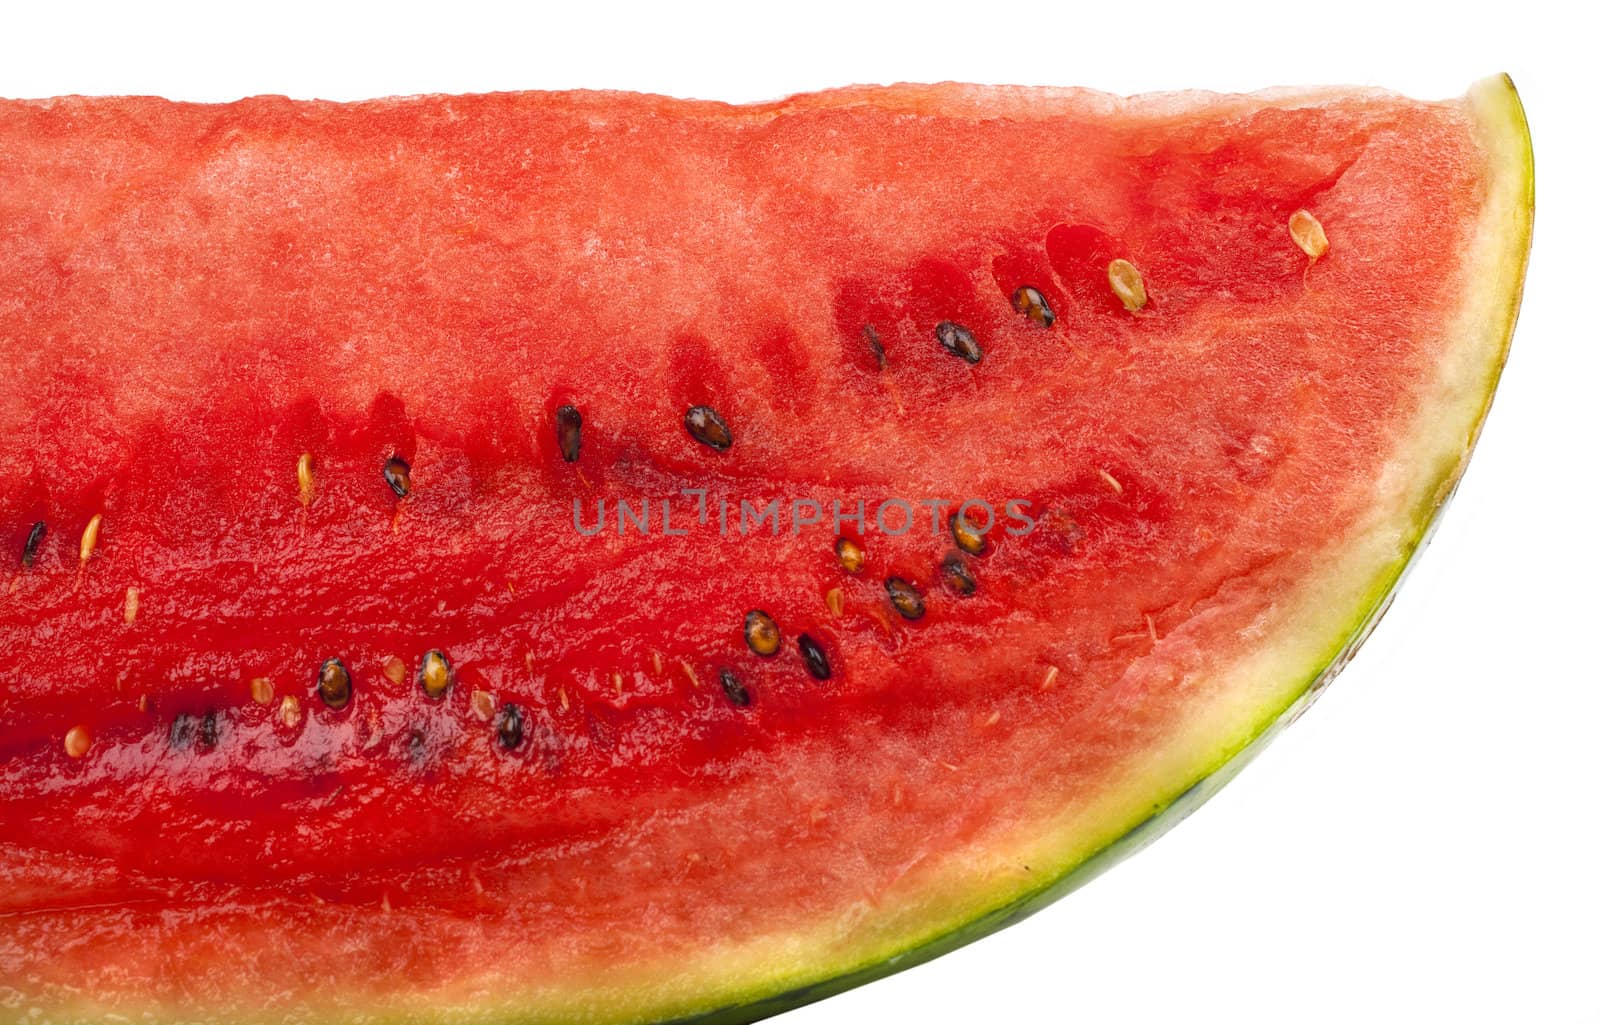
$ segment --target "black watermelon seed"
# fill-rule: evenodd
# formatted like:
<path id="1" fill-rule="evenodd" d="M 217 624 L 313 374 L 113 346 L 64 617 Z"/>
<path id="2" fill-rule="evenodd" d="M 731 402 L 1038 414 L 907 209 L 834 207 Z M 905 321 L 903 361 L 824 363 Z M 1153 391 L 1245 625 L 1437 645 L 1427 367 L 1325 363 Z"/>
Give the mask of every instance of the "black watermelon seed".
<path id="1" fill-rule="evenodd" d="M 1023 285 L 1013 293 L 1011 300 L 1014 309 L 1039 326 L 1049 329 L 1055 321 L 1056 316 L 1042 292 L 1031 286 Z"/>
<path id="2" fill-rule="evenodd" d="M 688 409 L 683 420 L 689 434 L 696 440 L 717 451 L 724 451 L 731 447 L 734 439 L 727 424 L 715 410 L 707 406 L 695 406 Z"/>
<path id="3" fill-rule="evenodd" d="M 921 594 L 910 582 L 898 577 L 889 577 L 884 584 L 892 604 L 902 617 L 908 620 L 921 619 L 925 612 L 925 606 Z"/>
<path id="4" fill-rule="evenodd" d="M 582 416 L 578 409 L 571 405 L 563 405 L 556 410 L 555 422 L 558 444 L 564 461 L 570 463 L 576 462 L 579 458 L 581 447 Z"/>
<path id="5" fill-rule="evenodd" d="M 831 677 L 831 666 L 824 650 L 810 635 L 803 633 L 798 638 L 798 647 L 807 670 L 814 679 L 824 681 Z"/>
<path id="6" fill-rule="evenodd" d="M 28 535 L 23 548 L 21 559 L 21 565 L 25 568 L 30 568 L 35 562 L 39 549 L 47 530 L 46 523 L 42 520 L 34 523 Z"/>
<path id="7" fill-rule="evenodd" d="M 877 365 L 880 370 L 887 370 L 888 364 L 886 353 L 877 332 L 873 326 L 869 324 L 863 327 L 862 334 Z"/>
<path id="8" fill-rule="evenodd" d="M 320 666 L 317 681 L 317 691 L 323 702 L 330 708 L 336 710 L 344 708 L 350 701 L 353 691 L 353 684 L 347 669 L 338 657 L 326 659 Z"/>
<path id="9" fill-rule="evenodd" d="M 397 455 L 389 458 L 383 467 L 383 477 L 396 496 L 403 498 L 407 497 L 412 487 L 409 463 Z"/>
<path id="10" fill-rule="evenodd" d="M 840 565 L 847 573 L 854 574 L 858 573 L 864 567 L 865 553 L 861 546 L 851 539 L 846 537 L 841 537 L 836 541 L 835 548 L 836 555 Z"/>
<path id="11" fill-rule="evenodd" d="M 957 546 L 964 552 L 974 555 L 981 555 L 987 547 L 985 532 L 979 531 L 965 515 L 958 512 L 951 517 L 950 524 L 952 536 Z"/>
<path id="12" fill-rule="evenodd" d="M 174 720 L 169 730 L 168 744 L 175 750 L 185 750 L 193 744 L 197 732 L 198 724 L 195 716 L 187 713 L 180 713 Z"/>
<path id="13" fill-rule="evenodd" d="M 454 681 L 453 669 L 447 657 L 439 649 L 432 649 L 424 655 L 419 665 L 417 677 L 420 686 L 428 698 L 435 700 L 442 699 Z"/>
<path id="14" fill-rule="evenodd" d="M 175 750 L 184 750 L 195 747 L 205 751 L 215 747 L 220 735 L 219 715 L 213 710 L 199 716 L 188 713 L 181 713 L 176 716 L 169 730 L 169 745 Z"/>
<path id="15" fill-rule="evenodd" d="M 756 609 L 747 613 L 744 626 L 744 636 L 750 649 L 759 656 L 768 657 L 775 655 L 781 646 L 781 633 L 777 623 L 770 614 L 762 610 Z"/>
<path id="16" fill-rule="evenodd" d="M 936 326 L 936 336 L 941 345 L 950 352 L 971 364 L 979 364 L 983 354 L 982 349 L 971 331 L 963 325 L 949 321 L 943 321 Z"/>
<path id="17" fill-rule="evenodd" d="M 965 559 L 960 553 L 952 552 L 947 555 L 942 563 L 941 570 L 944 581 L 951 590 L 964 597 L 972 595 L 976 589 L 976 582 Z"/>
<path id="18" fill-rule="evenodd" d="M 496 721 L 496 733 L 501 746 L 507 750 L 513 750 L 521 744 L 524 735 L 523 718 L 520 707 L 515 704 L 507 703 L 501 708 Z"/>
<path id="19" fill-rule="evenodd" d="M 719 673 L 720 682 L 723 691 L 730 703 L 737 707 L 748 707 L 751 703 L 751 695 L 735 674 L 729 668 L 722 668 Z"/>

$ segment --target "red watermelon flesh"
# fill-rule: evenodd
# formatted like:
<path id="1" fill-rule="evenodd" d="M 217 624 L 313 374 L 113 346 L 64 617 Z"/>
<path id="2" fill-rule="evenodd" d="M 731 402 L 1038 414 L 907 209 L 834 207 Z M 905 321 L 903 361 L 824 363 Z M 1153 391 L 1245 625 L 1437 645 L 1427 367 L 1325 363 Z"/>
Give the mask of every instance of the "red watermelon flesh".
<path id="1" fill-rule="evenodd" d="M 744 107 L 606 92 L 432 97 L 340 104 L 259 98 L 221 106 L 83 97 L 0 105 L 0 519 L 0 984 L 61 1021 L 113 1013 L 182 1020 L 395 1019 L 650 1021 L 712 1013 L 742 1021 L 928 956 L 1059 893 L 1188 808 L 1339 667 L 1370 626 L 1463 468 L 1506 351 L 1530 234 L 1531 164 L 1516 95 L 1502 78 L 1442 104 L 1354 90 L 1115 98 L 1079 91 L 948 86 L 849 89 Z M 996 510 L 980 554 L 959 549 L 948 516 L 969 498 Z M 1114 259 L 1136 267 L 1148 301 L 1129 310 L 1107 275 Z M 858 553 L 851 573 L 836 550 L 834 502 Z M 1329 243 L 1311 250 L 1298 210 L 1310 213 Z M 779 517 L 741 532 L 774 499 Z"/>

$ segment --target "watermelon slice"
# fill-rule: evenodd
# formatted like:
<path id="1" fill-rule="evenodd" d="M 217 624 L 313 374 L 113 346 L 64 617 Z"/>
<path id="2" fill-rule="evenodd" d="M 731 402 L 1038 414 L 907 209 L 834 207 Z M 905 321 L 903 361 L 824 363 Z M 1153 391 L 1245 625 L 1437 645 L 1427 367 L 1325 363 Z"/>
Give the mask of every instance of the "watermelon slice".
<path id="1" fill-rule="evenodd" d="M 1334 675 L 1371 628 L 1462 472 L 1507 350 L 1529 246 L 1533 185 L 1527 128 L 1510 81 L 1498 77 L 1447 103 L 1337 90 L 1118 98 L 1078 91 L 938 85 L 848 89 L 747 107 L 608 93 L 423 97 L 342 105 L 259 98 L 222 106 L 85 98 L 0 103 L 0 431 L 0 533 L 8 546 L 0 606 L 0 990 L 58 1020 L 746 1021 L 900 968 L 1010 922 L 1082 882 L 1201 803 Z"/>

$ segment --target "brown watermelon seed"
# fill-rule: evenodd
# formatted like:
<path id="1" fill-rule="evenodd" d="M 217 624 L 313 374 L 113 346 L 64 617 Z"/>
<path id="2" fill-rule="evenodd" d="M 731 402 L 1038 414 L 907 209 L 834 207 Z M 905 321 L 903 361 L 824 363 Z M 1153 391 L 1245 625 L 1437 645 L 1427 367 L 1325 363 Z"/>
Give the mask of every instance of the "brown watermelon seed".
<path id="1" fill-rule="evenodd" d="M 1321 223 L 1306 209 L 1299 209 L 1290 216 L 1288 226 L 1291 237 L 1298 247 L 1314 262 L 1327 252 L 1330 245 Z"/>
<path id="2" fill-rule="evenodd" d="M 296 466 L 296 470 L 300 499 L 302 506 L 308 508 L 314 497 L 315 486 L 313 457 L 310 452 L 300 454 Z"/>
<path id="3" fill-rule="evenodd" d="M 751 696 L 748 690 L 731 670 L 723 667 L 718 674 L 723 692 L 731 704 L 737 707 L 748 707 L 751 703 Z"/>
<path id="4" fill-rule="evenodd" d="M 964 326 L 951 321 L 943 321 L 937 325 L 935 332 L 937 339 L 945 349 L 971 364 L 979 364 L 983 355 L 982 349 L 972 332 Z"/>
<path id="5" fill-rule="evenodd" d="M 1142 308 L 1148 301 L 1145 287 L 1140 272 L 1129 260 L 1119 258 L 1113 260 L 1108 264 L 1107 275 L 1110 286 L 1129 312 L 1135 312 Z"/>
<path id="6" fill-rule="evenodd" d="M 1031 286 L 1023 285 L 1012 294 L 1011 301 L 1014 309 L 1034 323 L 1045 328 L 1051 327 L 1057 317 L 1042 292 Z"/>
<path id="7" fill-rule="evenodd" d="M 918 620 L 925 614 L 925 606 L 922 596 L 913 584 L 899 577 L 889 577 L 885 583 L 886 590 L 894 607 L 901 616 L 908 620 Z"/>
<path id="8" fill-rule="evenodd" d="M 831 613 L 835 616 L 842 616 L 844 609 L 843 594 L 842 589 L 838 587 L 834 587 L 825 593 L 825 602 Z"/>
<path id="9" fill-rule="evenodd" d="M 496 733 L 501 746 L 506 750 L 513 750 L 519 746 L 523 739 L 523 717 L 520 707 L 512 703 L 506 703 L 501 709 L 495 724 Z"/>
<path id="10" fill-rule="evenodd" d="M 453 669 L 448 659 L 440 649 L 431 649 L 423 656 L 417 674 L 419 684 L 426 696 L 431 699 L 438 700 L 444 698 L 454 680 Z"/>
<path id="11" fill-rule="evenodd" d="M 798 647 L 807 670 L 815 680 L 824 681 L 831 677 L 831 666 L 824 650 L 810 635 L 803 633 L 798 638 Z"/>
<path id="12" fill-rule="evenodd" d="M 412 488 L 411 469 L 409 463 L 398 455 L 394 455 L 387 460 L 383 468 L 383 476 L 388 485 L 397 497 L 402 499 L 408 496 Z"/>
<path id="13" fill-rule="evenodd" d="M 944 581 L 951 590 L 963 597 L 972 595 L 976 589 L 976 582 L 965 559 L 960 553 L 951 552 L 944 559 L 941 565 L 941 573 Z"/>
<path id="14" fill-rule="evenodd" d="M 981 555 L 987 547 L 985 532 L 979 532 L 966 516 L 959 511 L 950 518 L 951 533 L 956 544 L 962 551 L 974 555 Z"/>
<path id="15" fill-rule="evenodd" d="M 64 748 L 67 755 L 75 759 L 82 758 L 88 751 L 92 743 L 92 735 L 86 726 L 79 724 L 68 730 L 64 737 Z"/>
<path id="16" fill-rule="evenodd" d="M 36 560 L 38 552 L 47 531 L 46 522 L 41 520 L 34 523 L 26 539 L 21 556 L 21 564 L 23 568 L 31 568 Z"/>
<path id="17" fill-rule="evenodd" d="M 555 426 L 558 444 L 563 460 L 568 463 L 578 462 L 581 449 L 582 416 L 578 409 L 571 405 L 563 405 L 555 411 Z"/>
<path id="18" fill-rule="evenodd" d="M 877 332 L 871 323 L 863 326 L 862 335 L 869 348 L 880 371 L 887 370 L 888 364 L 886 353 Z"/>
<path id="19" fill-rule="evenodd" d="M 331 657 L 324 661 L 319 668 L 317 683 L 317 691 L 325 705 L 334 710 L 343 709 L 349 702 L 352 696 L 353 688 L 352 680 L 345 666 L 339 658 Z"/>
<path id="20" fill-rule="evenodd" d="M 835 551 L 839 564 L 847 573 L 854 574 L 859 573 L 864 566 L 865 554 L 863 548 L 857 543 L 848 537 L 840 537 L 835 543 Z"/>
<path id="21" fill-rule="evenodd" d="M 261 705 L 270 705 L 274 697 L 274 687 L 270 680 L 264 677 L 257 677 L 250 681 L 250 689 L 252 700 Z"/>
<path id="22" fill-rule="evenodd" d="M 707 406 L 693 406 L 686 411 L 684 421 L 688 433 L 696 440 L 717 451 L 724 451 L 731 447 L 733 439 L 730 429 L 719 413 Z"/>
<path id="23" fill-rule="evenodd" d="M 777 623 L 770 614 L 762 610 L 756 609 L 747 613 L 744 625 L 744 635 L 748 646 L 757 655 L 768 657 L 775 655 L 781 646 L 781 633 Z"/>
<path id="24" fill-rule="evenodd" d="M 86 525 L 80 540 L 80 563 L 87 563 L 95 551 L 104 514 L 96 513 L 90 519 Z"/>

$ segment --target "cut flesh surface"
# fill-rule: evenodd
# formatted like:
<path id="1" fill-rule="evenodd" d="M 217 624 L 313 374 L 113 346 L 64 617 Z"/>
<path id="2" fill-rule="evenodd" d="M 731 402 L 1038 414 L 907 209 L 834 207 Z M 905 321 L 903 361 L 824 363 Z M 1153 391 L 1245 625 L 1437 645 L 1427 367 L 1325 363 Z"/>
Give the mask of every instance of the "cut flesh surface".
<path id="1" fill-rule="evenodd" d="M 0 986 L 61 1020 L 112 1013 L 177 1020 L 744 1021 L 931 956 L 1055 897 L 1192 808 L 1335 673 L 1370 628 L 1463 470 L 1510 342 L 1532 225 L 1532 156 L 1515 91 L 1499 77 L 1448 103 L 1353 90 L 1114 98 L 1082 91 L 940 85 L 845 89 L 751 107 L 604 93 L 423 97 L 343 105 L 262 97 L 220 107 L 116 98 L 0 103 L 0 501 Z M 946 518 L 967 498 L 998 511 L 981 555 L 959 552 Z M 749 612 L 767 612 L 782 636 L 771 657 L 746 642 Z M 853 574 L 835 553 L 834 502 L 847 531 L 865 557 Z M 1289 222 L 1303 209 L 1329 240 L 1314 260 Z M 1112 260 L 1138 271 L 1142 306 L 1112 288 Z M 443 698 L 425 692 L 430 650 L 449 660 Z M 921 597 L 919 619 L 891 601 L 890 577 Z M 693 407 L 714 409 L 732 444 L 695 421 Z M 827 679 L 807 669 L 802 633 L 827 662 Z M 779 525 L 739 530 L 776 499 Z M 581 432 L 558 430 L 563 405 L 581 414 Z"/>

